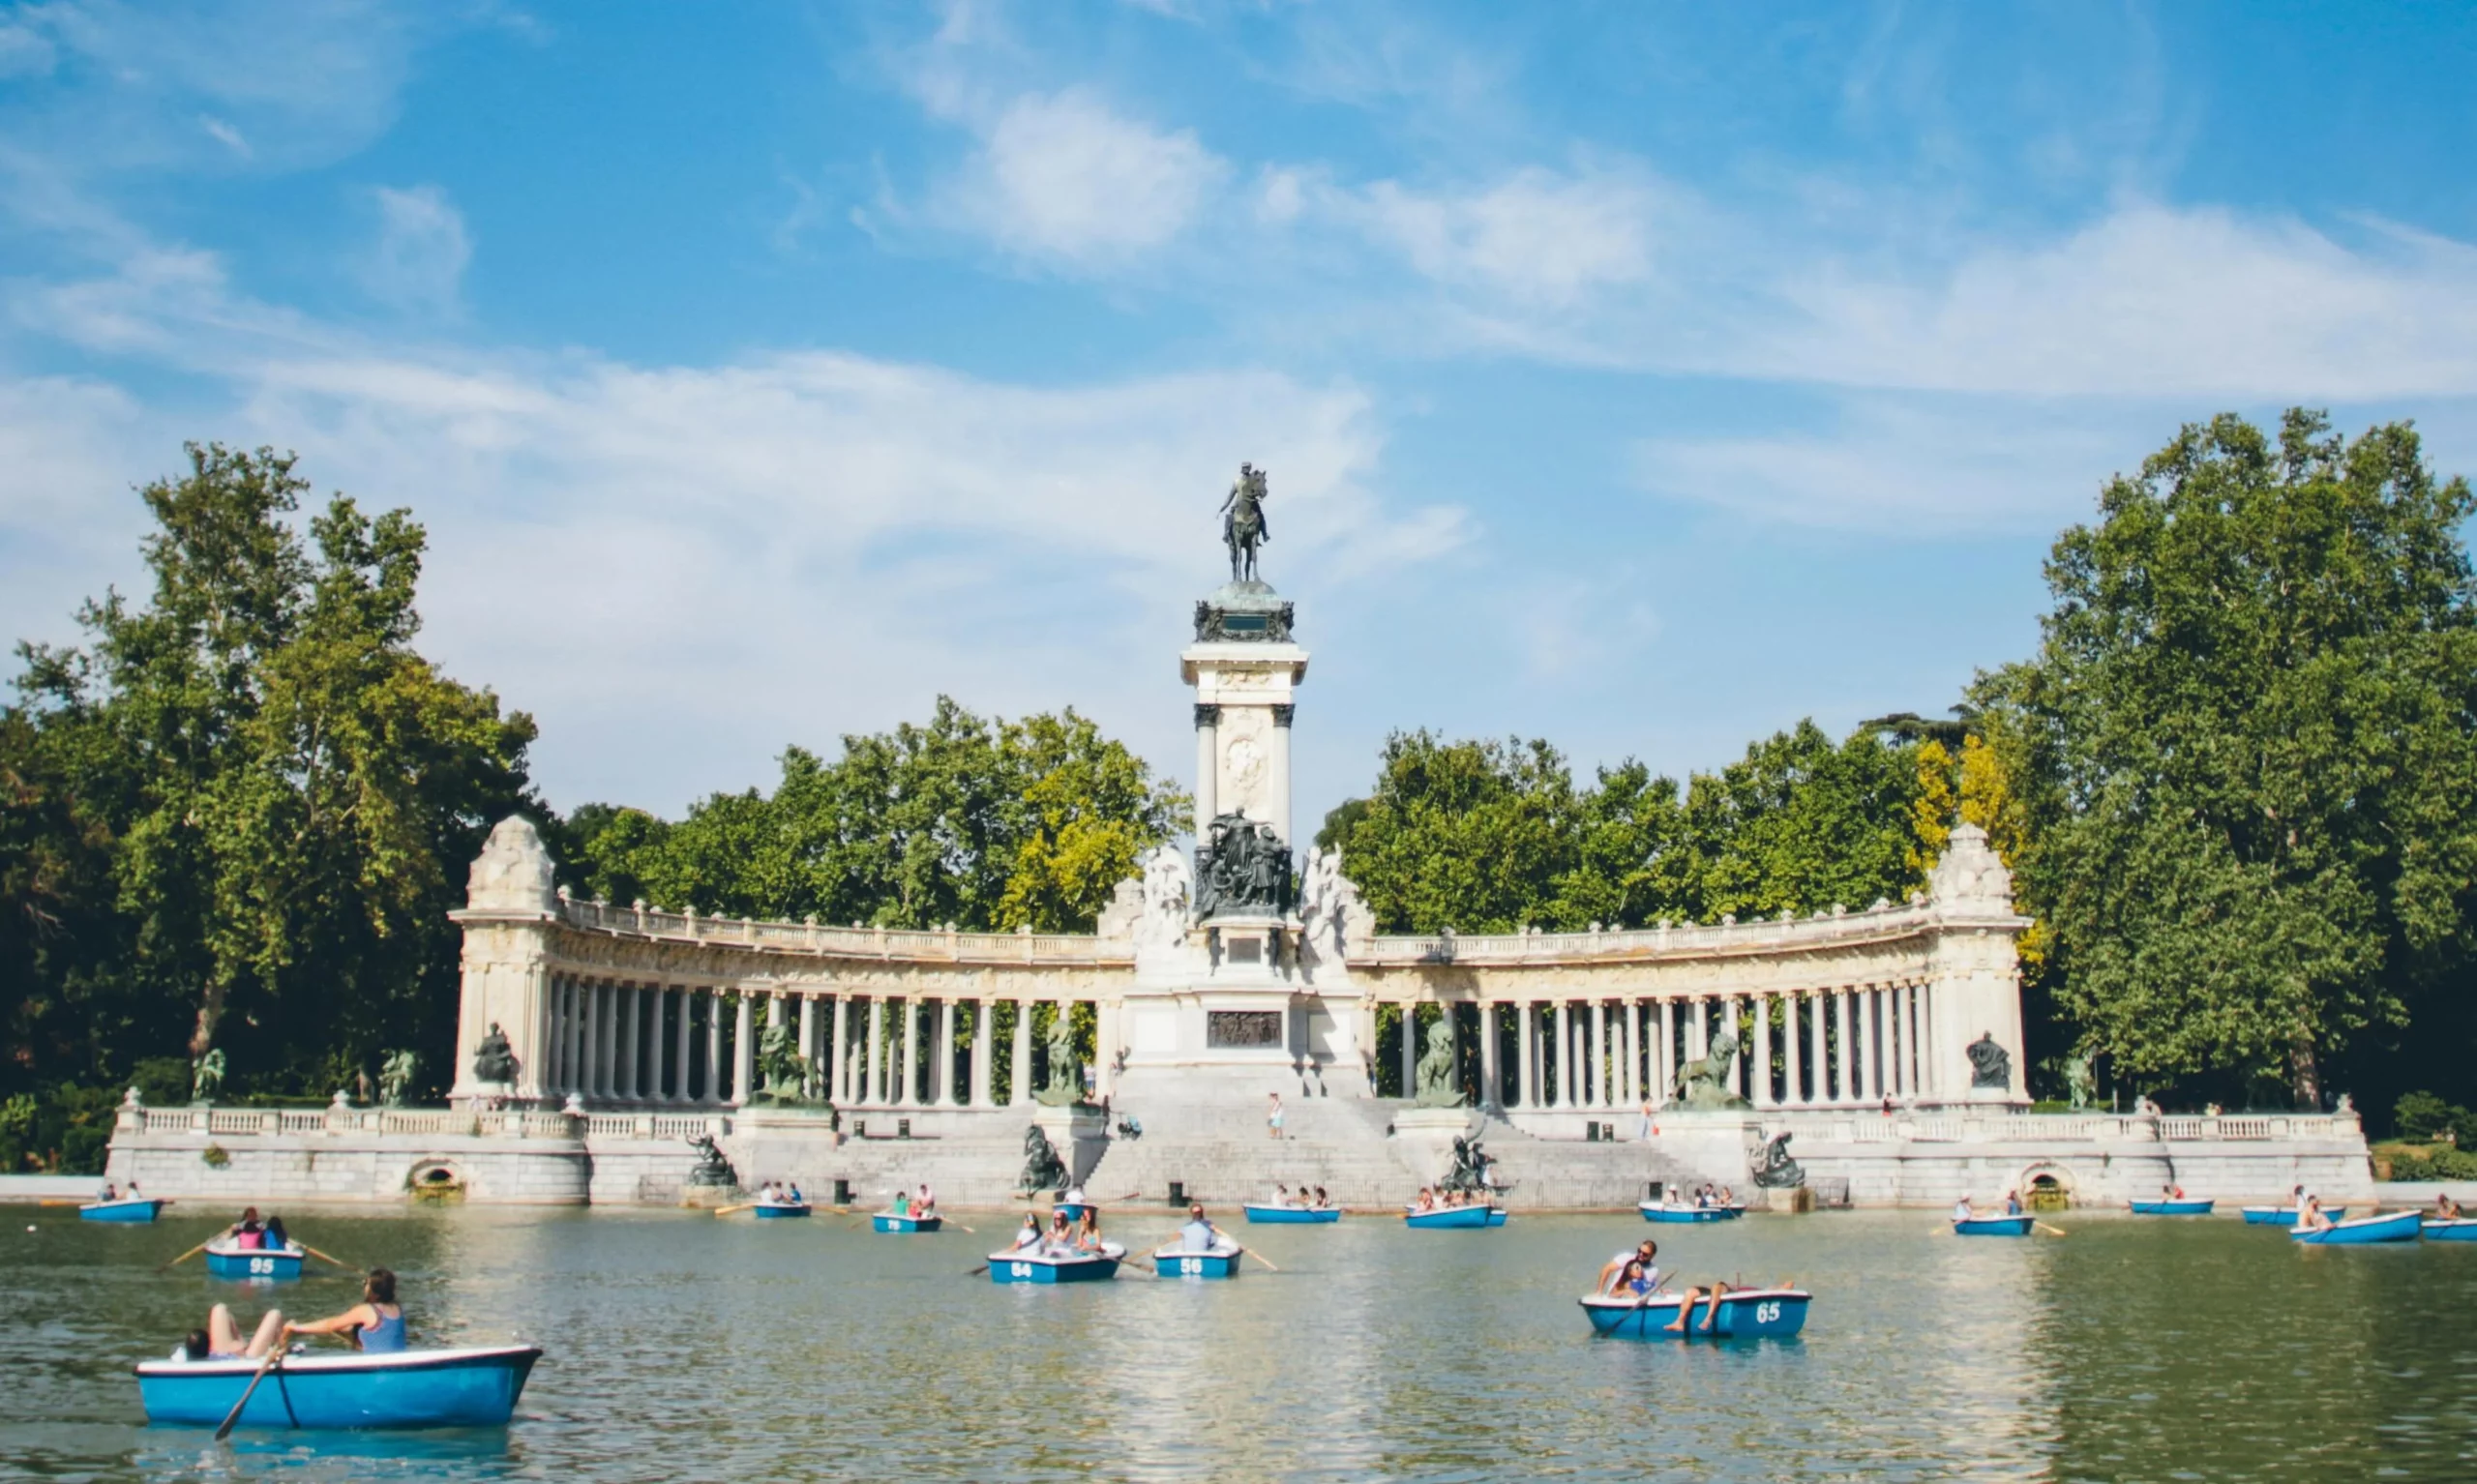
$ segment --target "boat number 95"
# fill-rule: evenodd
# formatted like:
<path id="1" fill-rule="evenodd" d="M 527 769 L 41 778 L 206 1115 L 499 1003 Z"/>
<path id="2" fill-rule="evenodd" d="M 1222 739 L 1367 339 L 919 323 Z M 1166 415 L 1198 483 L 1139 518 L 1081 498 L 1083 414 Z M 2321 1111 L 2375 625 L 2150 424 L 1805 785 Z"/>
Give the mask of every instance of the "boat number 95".
<path id="1" fill-rule="evenodd" d="M 1031 1264 L 1024 1262 L 1010 1263 L 1011 1276 L 1018 1279 L 1028 1279 L 1031 1277 Z"/>
<path id="2" fill-rule="evenodd" d="M 1766 1301 L 1757 1303 L 1755 1310 L 1755 1319 L 1758 1323 L 1770 1323 L 1777 1321 L 1780 1315 L 1780 1304 L 1776 1301 Z"/>
<path id="3" fill-rule="evenodd" d="M 269 1258 L 254 1258 L 249 1260 L 249 1270 L 254 1275 L 265 1275 L 274 1273 L 274 1261 Z"/>

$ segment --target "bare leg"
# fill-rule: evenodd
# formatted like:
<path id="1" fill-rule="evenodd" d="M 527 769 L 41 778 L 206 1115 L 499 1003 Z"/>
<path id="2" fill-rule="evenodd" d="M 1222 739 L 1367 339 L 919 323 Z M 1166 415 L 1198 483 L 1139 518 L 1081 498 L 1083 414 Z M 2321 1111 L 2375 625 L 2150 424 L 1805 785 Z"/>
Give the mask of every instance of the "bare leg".
<path id="1" fill-rule="evenodd" d="M 208 1327 L 210 1351 L 216 1354 L 238 1354 L 244 1350 L 244 1343 L 230 1310 L 226 1304 L 217 1303 L 211 1308 Z"/>
<path id="2" fill-rule="evenodd" d="M 1703 1330 L 1707 1333 L 1711 1331 L 1716 1321 L 1718 1305 L 1722 1297 L 1729 1290 L 1724 1282 L 1715 1284 L 1710 1293 L 1703 1325 Z"/>
<path id="3" fill-rule="evenodd" d="M 284 1321 L 282 1311 L 270 1309 L 262 1318 L 253 1338 L 244 1353 L 251 1358 L 263 1357 L 280 1340 Z"/>
<path id="4" fill-rule="evenodd" d="M 1698 1287 L 1689 1287 L 1680 1304 L 1677 1321 L 1665 1328 L 1667 1333 L 1684 1333 L 1698 1297 L 1702 1297 L 1703 1290 Z"/>

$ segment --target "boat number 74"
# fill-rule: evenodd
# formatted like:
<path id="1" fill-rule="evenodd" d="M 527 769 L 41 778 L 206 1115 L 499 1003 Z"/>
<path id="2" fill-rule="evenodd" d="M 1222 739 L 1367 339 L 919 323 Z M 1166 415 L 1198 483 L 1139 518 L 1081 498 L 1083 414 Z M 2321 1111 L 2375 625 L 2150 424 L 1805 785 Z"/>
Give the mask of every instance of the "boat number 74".
<path id="1" fill-rule="evenodd" d="M 1758 1323 L 1770 1323 L 1777 1321 L 1780 1315 L 1780 1304 L 1776 1301 L 1762 1301 L 1757 1304 L 1755 1310 L 1755 1319 Z"/>

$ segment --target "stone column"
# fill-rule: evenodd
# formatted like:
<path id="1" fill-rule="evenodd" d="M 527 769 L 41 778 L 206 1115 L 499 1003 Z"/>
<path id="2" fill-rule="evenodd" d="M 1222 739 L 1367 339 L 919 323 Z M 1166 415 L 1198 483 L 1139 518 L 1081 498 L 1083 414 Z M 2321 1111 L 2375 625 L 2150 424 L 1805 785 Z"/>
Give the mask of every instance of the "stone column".
<path id="1" fill-rule="evenodd" d="M 1753 1025 L 1753 1054 L 1750 1071 L 1752 1084 L 1750 1100 L 1758 1109 L 1776 1106 L 1772 1069 L 1773 1039 L 1770 1019 L 1773 996 L 1758 994 L 1751 998 Z"/>
<path id="2" fill-rule="evenodd" d="M 1802 1079 L 1801 1025 L 1802 995 L 1795 990 L 1782 996 L 1784 1077 L 1782 1103 L 1791 1107 L 1801 1106 L 1805 1102 Z"/>
<path id="3" fill-rule="evenodd" d="M 639 1096 L 641 1005 L 638 987 L 632 983 L 619 988 L 618 994 L 620 1005 L 618 1062 L 618 1076 L 614 1083 L 614 1096 L 634 1102 Z"/>
<path id="4" fill-rule="evenodd" d="M 884 1016 L 885 996 L 874 994 L 870 1000 L 865 1075 L 867 1086 L 865 1101 L 872 1106 L 882 1105 L 886 1100 L 886 1080 L 884 1070 Z"/>
<path id="5" fill-rule="evenodd" d="M 1290 736 L 1294 708 L 1292 704 L 1276 704 L 1270 708 L 1274 727 L 1278 733 L 1267 762 L 1268 780 L 1273 826 L 1277 837 L 1287 846 L 1292 843 L 1290 758 Z"/>
<path id="6" fill-rule="evenodd" d="M 1608 1072 L 1606 1001 L 1595 997 L 1590 1006 L 1589 1036 L 1589 1068 L 1584 1091 L 1587 1106 L 1595 1108 L 1608 1107 L 1607 1087 Z"/>
<path id="7" fill-rule="evenodd" d="M 1554 1018 L 1556 1046 L 1554 1062 L 1557 1087 L 1556 1107 L 1570 1110 L 1579 1106 L 1580 1100 L 1576 1089 L 1578 1057 L 1574 1055 L 1573 1024 L 1570 1002 L 1561 998 L 1555 1002 Z"/>
<path id="8" fill-rule="evenodd" d="M 1011 1060 L 1010 1104 L 1020 1107 L 1030 1103 L 1031 1044 L 1034 1034 L 1030 1000 L 1016 999 L 1016 1024 L 1014 1032 Z"/>
<path id="9" fill-rule="evenodd" d="M 1416 1089 L 1416 1063 L 1418 1034 L 1418 1005 L 1416 1001 L 1405 1001 L 1401 1007 L 1401 1033 L 1398 1061 L 1403 1097 L 1413 1096 Z"/>
<path id="10" fill-rule="evenodd" d="M 668 992 L 660 984 L 646 987 L 645 1067 L 642 1094 L 642 1101 L 659 1102 L 665 1099 L 665 1074 L 664 1057 L 666 1029 L 665 1013 Z"/>
<path id="11" fill-rule="evenodd" d="M 1629 1108 L 1638 1106 L 1644 1099 L 1642 1057 L 1643 1045 L 1641 1004 L 1640 999 L 1629 996 L 1626 1004 L 1626 1013 L 1625 1038 L 1626 1054 L 1626 1073 L 1622 1089 L 1624 1100 Z"/>
<path id="12" fill-rule="evenodd" d="M 1202 843 L 1209 844 L 1209 827 L 1216 813 L 1216 787 L 1219 765 L 1217 735 L 1220 708 L 1217 704 L 1198 703 L 1193 707 L 1198 765 L 1195 789 L 1195 838 Z"/>
<path id="13" fill-rule="evenodd" d="M 754 1062 L 754 1001 L 752 992 L 744 989 L 738 993 L 731 1055 L 731 1081 L 729 1101 L 735 1106 L 744 1105 L 750 1096 Z"/>
<path id="14" fill-rule="evenodd" d="M 1524 998 L 1515 1002 L 1517 1077 L 1516 1091 L 1520 1106 L 1527 1112 L 1536 1107 L 1537 1100 L 1537 1082 L 1535 1052 L 1535 1032 L 1536 1011 L 1534 1002 Z"/>
<path id="15" fill-rule="evenodd" d="M 686 1103 L 690 1097 L 691 1043 L 694 998 L 692 989 L 680 988 L 675 991 L 675 1025 L 674 1090 L 670 1100 L 675 1103 Z"/>
<path id="16" fill-rule="evenodd" d="M 798 1050 L 807 1070 L 803 1080 L 802 1092 L 804 1097 L 817 1097 L 821 1091 L 823 1058 L 820 1051 L 817 1010 L 817 995 L 804 994 L 799 998 L 798 1032 Z"/>
<path id="17" fill-rule="evenodd" d="M 1477 1005 L 1482 1101 L 1485 1107 L 1498 1108 L 1503 1106 L 1501 1069 L 1503 1025 L 1500 1006 L 1494 1002 L 1483 1001 Z"/>
<path id="18" fill-rule="evenodd" d="M 1905 1038 L 1901 1023 L 1904 988 L 1896 983 L 1881 990 L 1884 1023 L 1883 1037 L 1884 1076 L 1883 1080 L 1884 1093 L 1897 1101 L 1904 1093 L 1902 1059 Z"/>
<path id="19" fill-rule="evenodd" d="M 956 1038 L 956 1001 L 949 996 L 939 999 L 939 1024 L 936 1044 L 938 1060 L 933 1081 L 933 1096 L 936 1104 L 942 1107 L 954 1105 L 954 1083 L 953 1072 Z"/>
<path id="20" fill-rule="evenodd" d="M 1663 1108 L 1668 1105 L 1674 1091 L 1675 1020 L 1673 999 L 1663 998 L 1656 1003 L 1656 1039 L 1652 1059 L 1652 1073 L 1654 1080 L 1654 1099 L 1656 1106 Z"/>
<path id="21" fill-rule="evenodd" d="M 583 987 L 584 1006 L 581 1089 L 587 1099 L 599 1101 L 604 1095 L 604 1079 L 607 1063 L 605 1042 L 608 1021 L 604 992 L 607 987 L 599 982 L 588 981 Z"/>
<path id="22" fill-rule="evenodd" d="M 582 1054 L 584 1018 L 581 983 L 572 976 L 563 976 L 565 1010 L 561 1053 L 560 1089 L 562 1093 L 582 1092 Z"/>
<path id="23" fill-rule="evenodd" d="M 1738 1049 L 1731 1060 L 1724 1085 L 1741 1098 L 1746 1096 L 1746 1083 L 1749 1072 L 1748 1038 L 1741 1034 L 1739 1027 L 1741 999 L 1733 995 L 1720 997 L 1719 1006 L 1723 1029 Z"/>
<path id="24" fill-rule="evenodd" d="M 972 1038 L 970 1068 L 970 1105 L 977 1108 L 993 1107 L 992 1083 L 994 1014 L 994 1001 L 983 997 L 973 1002 Z"/>
<path id="25" fill-rule="evenodd" d="M 1850 991 L 1846 986 L 1834 991 L 1835 1030 L 1837 1042 L 1835 1057 L 1835 1101 L 1843 1104 L 1854 1102 L 1856 1093 L 1854 1031 L 1852 1023 Z"/>

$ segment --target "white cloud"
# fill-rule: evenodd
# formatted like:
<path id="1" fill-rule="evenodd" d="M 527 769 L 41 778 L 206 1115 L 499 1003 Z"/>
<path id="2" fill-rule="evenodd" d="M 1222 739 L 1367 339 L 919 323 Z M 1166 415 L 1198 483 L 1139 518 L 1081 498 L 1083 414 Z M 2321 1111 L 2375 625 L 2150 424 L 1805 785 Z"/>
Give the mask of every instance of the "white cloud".
<path id="1" fill-rule="evenodd" d="M 425 185 L 403 189 L 378 187 L 373 193 L 379 215 L 379 237 L 361 268 L 364 283 L 375 297 L 400 308 L 450 312 L 457 306 L 463 274 L 472 253 L 463 216 L 438 186 Z"/>
<path id="2" fill-rule="evenodd" d="M 0 76 L 33 76 L 48 73 L 56 63 L 57 49 L 49 41 L 26 25 L 0 26 Z"/>
<path id="3" fill-rule="evenodd" d="M 224 144 L 240 158 L 247 159 L 253 154 L 250 145 L 238 129 L 225 121 L 209 114 L 200 114 L 198 124 L 208 134 Z"/>
<path id="4" fill-rule="evenodd" d="M 1051 95 L 1026 94 L 1010 103 L 989 128 L 984 146 L 956 188 L 955 203 L 964 219 L 1010 251 L 1044 259 L 1094 266 L 1121 262 L 1167 245 L 1186 228 L 1226 173 L 1226 165 L 1188 131 L 1165 132 L 1119 115 L 1090 94 L 1073 90 Z"/>
<path id="5" fill-rule="evenodd" d="M 1652 272 L 1654 199 L 1646 181 L 1621 174 L 1566 175 L 1531 166 L 1482 189 L 1452 194 L 1418 192 L 1389 181 L 1376 183 L 1348 202 L 1374 236 L 1399 250 L 1421 275 L 1447 285 L 1472 287 L 1549 310 L 1565 310 L 1592 291 L 1643 282 Z"/>

